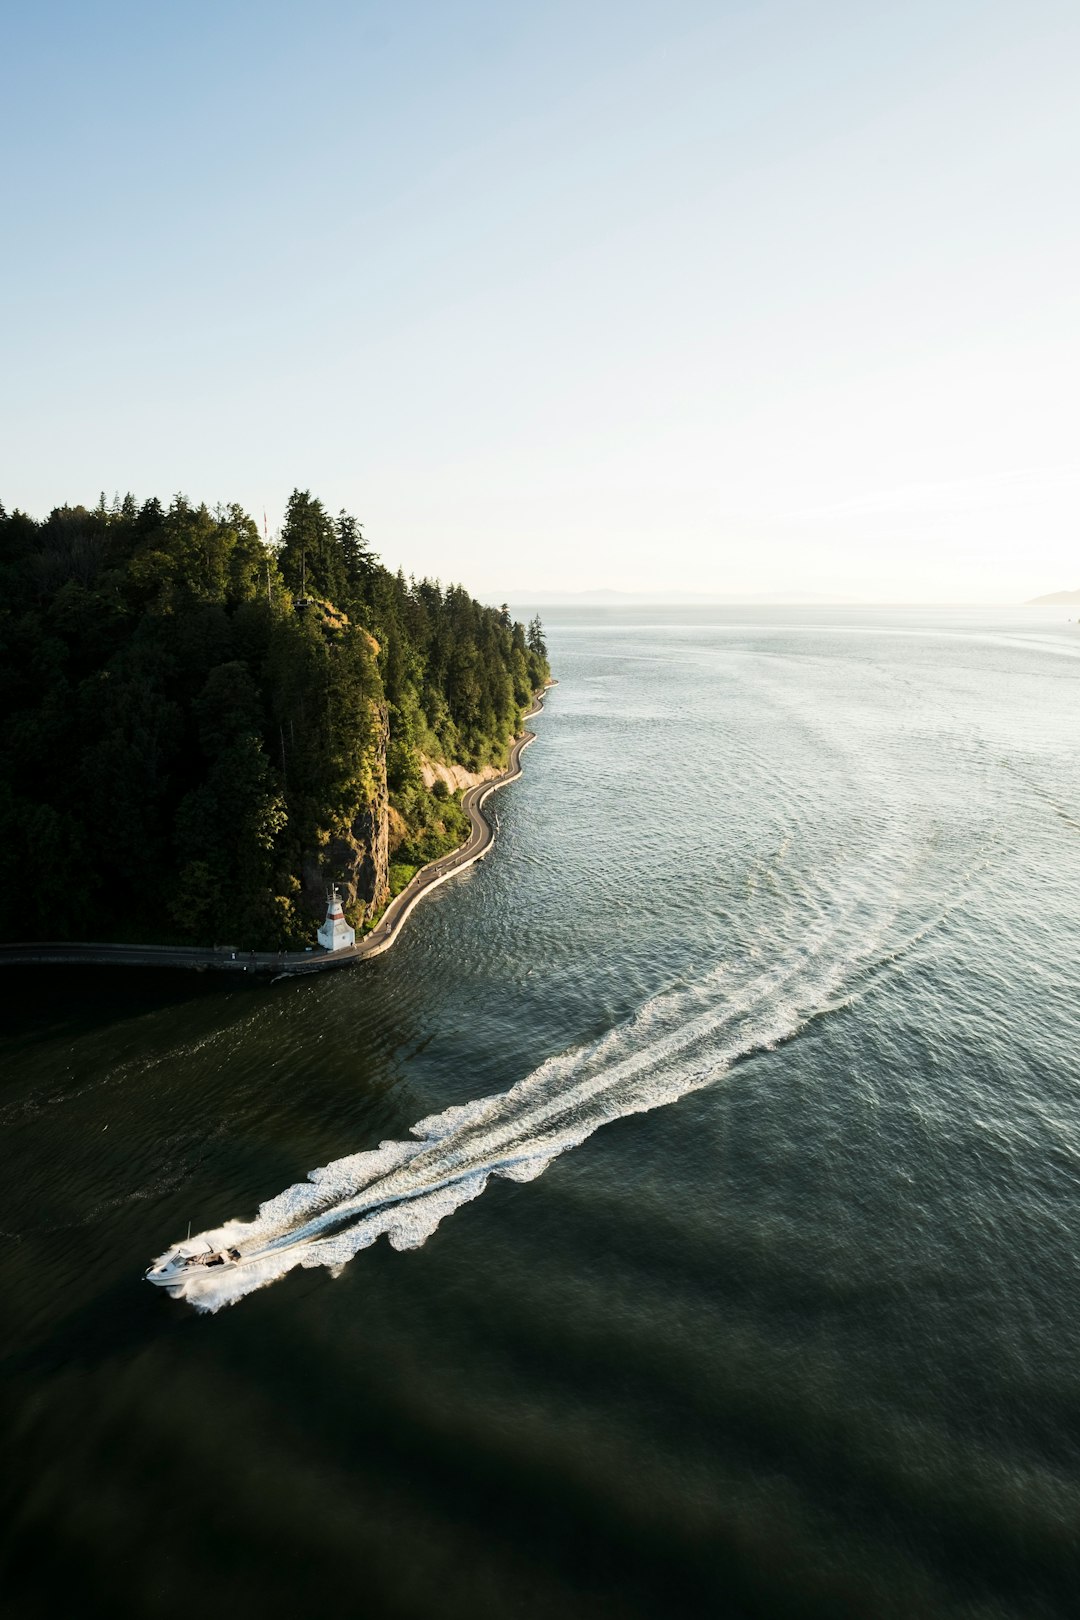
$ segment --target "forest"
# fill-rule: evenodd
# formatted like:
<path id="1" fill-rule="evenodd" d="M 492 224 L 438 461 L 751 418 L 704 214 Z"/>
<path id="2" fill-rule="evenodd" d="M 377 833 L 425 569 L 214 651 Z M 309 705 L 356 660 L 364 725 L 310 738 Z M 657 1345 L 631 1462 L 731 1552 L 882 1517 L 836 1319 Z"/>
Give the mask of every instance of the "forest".
<path id="1" fill-rule="evenodd" d="M 466 821 L 457 799 L 440 781 L 424 786 L 427 762 L 459 763 L 471 771 L 503 764 L 526 707 L 549 675 L 542 625 L 513 623 L 507 608 L 483 607 L 458 586 L 408 578 L 381 565 L 350 513 L 331 516 L 309 492 L 296 490 L 276 544 L 267 544 L 241 507 L 102 497 L 94 508 L 58 506 L 43 520 L 0 508 L 0 936 L 6 939 L 82 939 L 296 948 L 311 944 L 330 880 L 342 882 L 350 921 L 363 930 L 417 866 L 461 842 Z"/>

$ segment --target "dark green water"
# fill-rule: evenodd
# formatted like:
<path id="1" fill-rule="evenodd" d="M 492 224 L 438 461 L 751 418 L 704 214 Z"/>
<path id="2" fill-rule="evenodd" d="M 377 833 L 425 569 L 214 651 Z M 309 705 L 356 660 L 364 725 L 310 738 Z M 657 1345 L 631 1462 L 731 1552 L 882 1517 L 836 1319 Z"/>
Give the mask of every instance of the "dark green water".
<path id="1" fill-rule="evenodd" d="M 1078 949 L 1080 942 L 1080 631 L 1051 611 L 674 610 L 549 612 L 552 660 L 559 678 L 520 781 L 496 799 L 502 834 L 491 859 L 426 900 L 389 956 L 313 983 L 237 990 L 133 975 L 5 973 L 1 1096 L 4 1505 L 1 1604 L 11 1616 L 295 1615 L 303 1604 L 345 1616 L 863 1616 L 1034 1620 L 1076 1614 L 1080 1515 Z M 247 1246 L 308 1231 L 308 1244 L 195 1302 L 169 1299 L 140 1276 L 192 1221 L 194 1233 L 244 1221 Z"/>

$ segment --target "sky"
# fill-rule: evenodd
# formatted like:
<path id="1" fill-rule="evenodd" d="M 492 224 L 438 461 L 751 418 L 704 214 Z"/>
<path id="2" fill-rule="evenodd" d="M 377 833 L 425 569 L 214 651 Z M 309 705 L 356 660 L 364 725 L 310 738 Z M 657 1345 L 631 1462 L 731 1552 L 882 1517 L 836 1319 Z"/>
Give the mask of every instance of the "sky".
<path id="1" fill-rule="evenodd" d="M 1011 601 L 1080 584 L 1080 411 L 1079 9 L 1072 0 L 758 0 L 350 0 L 188 0 L 183 4 L 8 0 L 0 8 L 0 501 L 34 513 L 123 491 L 242 504 L 273 531 L 295 486 L 360 516 L 372 547 L 394 568 L 460 581 L 487 600 L 595 589 L 908 601 Z"/>

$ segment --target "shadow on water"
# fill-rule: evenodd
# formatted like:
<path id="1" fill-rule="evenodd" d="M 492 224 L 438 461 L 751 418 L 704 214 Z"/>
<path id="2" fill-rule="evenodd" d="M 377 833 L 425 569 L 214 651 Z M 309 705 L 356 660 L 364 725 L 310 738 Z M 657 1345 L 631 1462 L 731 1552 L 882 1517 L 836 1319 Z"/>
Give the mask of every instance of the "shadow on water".
<path id="1" fill-rule="evenodd" d="M 233 977 L 227 981 L 215 975 L 163 969 L 115 969 L 95 967 L 19 967 L 4 968 L 0 984 L 0 1038 L 27 1045 L 42 1040 L 55 1040 L 59 1032 L 75 1038 L 145 1015 L 209 1003 L 215 1012 L 234 1002 L 239 1013 L 250 1009 L 252 993 L 267 994 L 271 988 L 266 982 Z"/>
<path id="2" fill-rule="evenodd" d="M 0 1359 L 0 1377 L 16 1378 L 22 1374 L 48 1375 L 74 1368 L 91 1371 L 117 1359 L 126 1360 L 161 1337 L 163 1325 L 160 1302 L 149 1284 L 124 1278 L 53 1322 L 49 1331 L 35 1341 L 24 1342 Z M 195 1323 L 194 1317 L 176 1315 L 168 1326 L 181 1329 Z"/>

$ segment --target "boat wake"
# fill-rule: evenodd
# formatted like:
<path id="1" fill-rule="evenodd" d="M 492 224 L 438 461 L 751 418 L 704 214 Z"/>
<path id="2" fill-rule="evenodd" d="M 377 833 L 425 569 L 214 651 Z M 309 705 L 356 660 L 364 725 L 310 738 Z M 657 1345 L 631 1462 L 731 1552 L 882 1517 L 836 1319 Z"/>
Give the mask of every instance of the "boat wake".
<path id="1" fill-rule="evenodd" d="M 203 1312 L 214 1312 L 297 1267 L 327 1266 L 334 1274 L 382 1234 L 398 1250 L 420 1247 L 448 1215 L 483 1192 L 490 1177 L 529 1182 L 609 1121 L 657 1108 L 716 1081 L 739 1060 L 791 1038 L 812 1019 L 849 1001 L 910 943 L 923 939 L 934 921 L 923 918 L 914 932 L 899 927 L 898 912 L 904 882 L 884 859 L 849 877 L 824 905 L 804 893 L 792 896 L 790 944 L 777 950 L 764 970 L 745 958 L 741 966 L 721 965 L 692 986 L 661 992 L 629 1020 L 590 1044 L 556 1055 L 508 1090 L 424 1118 L 411 1127 L 411 1140 L 384 1141 L 379 1147 L 335 1160 L 263 1204 L 253 1221 L 230 1221 L 191 1240 L 192 1249 L 240 1250 L 242 1263 L 216 1274 L 206 1270 L 169 1290 Z"/>

